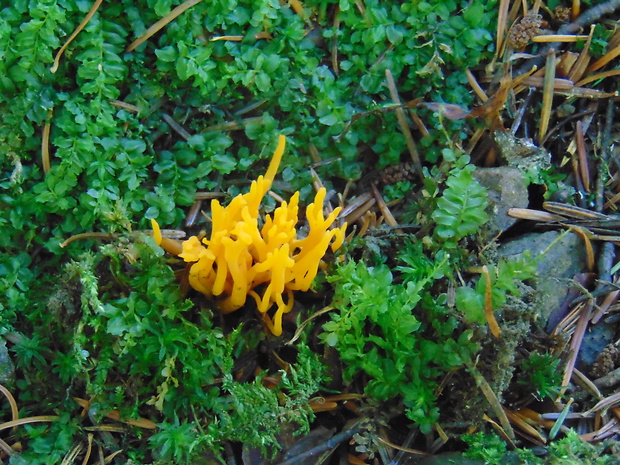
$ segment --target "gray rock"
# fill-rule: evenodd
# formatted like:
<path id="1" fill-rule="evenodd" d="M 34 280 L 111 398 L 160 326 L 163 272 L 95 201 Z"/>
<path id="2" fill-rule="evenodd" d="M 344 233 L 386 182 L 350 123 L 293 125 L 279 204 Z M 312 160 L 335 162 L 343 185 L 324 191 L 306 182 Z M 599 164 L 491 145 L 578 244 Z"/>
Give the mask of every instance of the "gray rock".
<path id="1" fill-rule="evenodd" d="M 13 363 L 9 355 L 6 343 L 3 339 L 0 339 L 0 384 L 8 387 L 12 386 L 15 380 L 15 368 Z"/>
<path id="2" fill-rule="evenodd" d="M 577 274 L 585 271 L 586 256 L 583 241 L 575 233 L 569 233 L 559 239 L 561 232 L 553 231 L 542 233 L 530 233 L 500 246 L 498 252 L 501 257 L 512 258 L 520 258 L 528 249 L 532 258 L 539 257 L 539 263 L 537 269 L 538 275 L 533 281 L 533 286 L 539 294 L 537 305 L 541 321 L 544 325 L 552 311 L 558 308 L 562 303 L 570 287 L 572 278 Z"/>
<path id="3" fill-rule="evenodd" d="M 500 151 L 500 158 L 504 160 L 509 166 L 517 168 L 528 175 L 532 179 L 536 179 L 539 175 L 541 171 L 551 167 L 551 154 L 546 149 L 536 146 L 531 140 L 518 138 L 508 132 L 502 131 L 495 131 L 494 138 Z"/>
<path id="4" fill-rule="evenodd" d="M 526 208 L 528 205 L 528 193 L 524 176 L 520 170 L 516 168 L 504 167 L 497 168 L 479 168 L 474 173 L 475 177 L 481 185 L 487 189 L 489 193 L 488 197 L 489 205 L 488 210 L 489 220 L 486 225 L 487 233 L 490 237 L 495 237 L 498 233 L 506 231 L 518 220 L 507 215 L 508 208 Z"/>

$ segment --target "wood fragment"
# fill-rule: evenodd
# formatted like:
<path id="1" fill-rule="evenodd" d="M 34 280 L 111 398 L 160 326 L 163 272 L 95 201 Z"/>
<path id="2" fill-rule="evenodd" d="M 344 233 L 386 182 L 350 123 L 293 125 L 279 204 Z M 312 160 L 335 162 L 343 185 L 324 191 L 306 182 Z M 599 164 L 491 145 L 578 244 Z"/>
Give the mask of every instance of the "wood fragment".
<path id="1" fill-rule="evenodd" d="M 477 385 L 489 403 L 494 413 L 500 421 L 500 423 L 506 434 L 510 439 L 514 439 L 515 435 L 511 425 L 501 404 L 490 386 L 486 380 L 473 364 L 469 366 L 469 370 L 473 377 Z"/>
<path id="2" fill-rule="evenodd" d="M 176 7 L 168 14 L 148 28 L 145 32 L 127 47 L 126 52 L 131 52 L 163 28 L 168 24 L 190 8 L 201 2 L 203 0 L 187 0 L 187 1 Z"/>
<path id="3" fill-rule="evenodd" d="M 68 46 L 75 38 L 79 33 L 86 25 L 94 15 L 101 4 L 103 0 L 95 0 L 93 5 L 87 14 L 65 43 L 57 53 L 50 71 L 53 75 L 58 69 L 61 57 L 64 52 Z"/>
<path id="4" fill-rule="evenodd" d="M 416 169 L 419 177 L 422 178 L 422 167 L 419 155 L 405 116 L 404 110 L 403 110 L 394 79 L 390 70 L 386 69 L 385 71 L 388 88 L 393 102 L 398 106 L 395 111 L 396 111 L 397 119 L 402 132 L 403 132 L 410 155 Z"/>
<path id="5" fill-rule="evenodd" d="M 357 420 L 350 428 L 334 435 L 324 443 L 307 450 L 306 451 L 280 462 L 279 465 L 295 465 L 309 461 L 315 461 L 317 456 L 322 453 L 336 448 L 343 442 L 348 440 L 363 429 L 361 425 L 363 421 Z"/>
<path id="6" fill-rule="evenodd" d="M 397 227 L 398 223 L 395 219 L 377 188 L 373 183 L 372 189 L 374 197 L 380 210 L 382 214 L 385 219 L 386 223 L 393 227 Z"/>

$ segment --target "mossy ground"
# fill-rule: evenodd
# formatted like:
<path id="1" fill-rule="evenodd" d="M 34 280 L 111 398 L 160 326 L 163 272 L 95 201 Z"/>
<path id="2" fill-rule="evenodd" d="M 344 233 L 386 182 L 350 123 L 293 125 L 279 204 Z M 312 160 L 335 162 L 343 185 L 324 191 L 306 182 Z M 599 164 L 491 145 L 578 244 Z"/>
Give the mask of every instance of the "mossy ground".
<path id="1" fill-rule="evenodd" d="M 567 417 L 565 425 L 579 429 L 592 446 L 552 421 L 574 397 L 573 412 L 585 412 L 601 400 L 574 380 L 562 390 L 571 345 L 579 344 L 570 327 L 552 336 L 543 330 L 532 282 L 538 257 L 506 261 L 495 254 L 496 246 L 517 230 L 495 238 L 481 233 L 488 214 L 486 191 L 471 173 L 479 167 L 508 165 L 495 141 L 497 131 L 511 132 L 516 140 L 533 139 L 552 154 L 551 162 L 516 161 L 530 187 L 532 209 L 556 195 L 568 204 L 608 213 L 616 210 L 617 169 L 611 147 L 615 109 L 605 103 L 617 89 L 613 58 L 618 39 L 614 24 L 616 2 L 545 2 L 526 18 L 521 1 L 263 1 L 259 2 L 146 0 L 92 3 L 74 0 L 17 1 L 0 9 L 0 229 L 0 332 L 16 369 L 5 378 L 2 459 L 12 464 L 95 463 L 299 463 L 312 452 L 316 463 L 413 463 L 425 454 L 469 451 L 472 458 L 505 463 L 613 463 L 614 446 L 601 440 L 618 435 L 614 419 L 605 409 L 592 410 L 593 421 Z M 319 181 L 328 189 L 330 206 L 342 205 L 350 236 L 343 249 L 324 258 L 325 266 L 310 292 L 300 294 L 279 338 L 267 332 L 252 303 L 226 316 L 187 283 L 188 265 L 158 248 L 148 230 L 150 219 L 190 235 L 210 230 L 208 197 L 227 203 L 264 170 L 280 133 L 287 135 L 288 147 L 272 191 L 285 199 L 298 190 L 307 206 Z M 592 35 L 545 54 L 540 75 L 524 76 L 545 46 L 530 39 L 542 32 L 578 32 L 562 12 L 575 5 L 573 21 Z M 585 237 L 610 236 L 609 217 L 594 216 L 597 222 L 578 225 Z M 606 283 L 617 270 L 613 256 L 593 271 Z M 606 295 L 593 281 L 584 285 L 601 306 Z M 278 202 L 269 196 L 263 210 L 271 213 Z M 85 17 L 90 18 L 76 36 L 62 48 Z M 525 406 L 536 414 L 524 426 Z M 507 455 L 505 444 L 525 448 Z M 575 219 L 564 215 L 554 228 Z M 517 227 L 534 231 L 533 221 Z"/>

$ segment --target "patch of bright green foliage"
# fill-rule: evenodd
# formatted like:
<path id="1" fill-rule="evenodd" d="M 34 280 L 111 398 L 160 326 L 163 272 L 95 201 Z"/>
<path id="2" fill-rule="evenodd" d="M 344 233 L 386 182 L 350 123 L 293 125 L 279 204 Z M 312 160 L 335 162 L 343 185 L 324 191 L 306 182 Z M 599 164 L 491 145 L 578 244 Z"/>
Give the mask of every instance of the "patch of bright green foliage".
<path id="1" fill-rule="evenodd" d="M 506 302 L 508 295 L 519 297 L 521 293 L 517 283 L 536 277 L 536 261 L 525 256 L 520 259 L 502 259 L 495 265 L 488 265 L 488 272 L 491 279 L 491 303 L 494 310 L 502 308 Z M 485 299 L 487 291 L 487 281 L 485 276 L 480 276 L 476 281 L 473 287 L 461 286 L 456 289 L 455 298 L 456 307 L 461 311 L 467 322 L 485 324 Z"/>
<path id="2" fill-rule="evenodd" d="M 336 289 L 332 304 L 337 311 L 331 313 L 331 321 L 323 326 L 324 332 L 321 336 L 327 344 L 337 349 L 344 364 L 344 377 L 349 382 L 360 373 L 365 373 L 370 379 L 365 389 L 366 393 L 378 400 L 402 398 L 408 418 L 414 421 L 425 432 L 429 432 L 432 424 L 438 420 L 435 391 L 441 378 L 452 369 L 463 366 L 471 360 L 478 347 L 471 339 L 472 331 L 459 329 L 458 320 L 447 307 L 445 294 L 434 296 L 430 291 L 433 283 L 449 272 L 449 255 L 438 256 L 435 261 L 426 257 L 420 243 L 408 242 L 397 259 L 403 265 L 398 267 L 402 281 L 396 282 L 393 274 L 386 265 L 368 266 L 363 263 L 349 263 L 339 267 L 330 279 Z"/>
<path id="3" fill-rule="evenodd" d="M 518 449 L 514 451 L 507 451 L 506 442 L 494 434 L 479 433 L 462 437 L 470 447 L 464 456 L 474 459 L 482 460 L 487 465 L 603 465 L 611 465 L 617 463 L 618 458 L 611 455 L 602 455 L 605 444 L 592 444 L 582 441 L 574 430 L 569 430 L 564 438 L 549 444 L 544 456 L 536 456 L 530 449 Z"/>
<path id="4" fill-rule="evenodd" d="M 531 389 L 537 399 L 541 400 L 548 397 L 552 397 L 558 395 L 562 386 L 562 380 L 563 374 L 560 365 L 561 359 L 550 354 L 546 353 L 531 352 L 528 357 L 522 360 L 521 365 L 521 373 L 517 382 Z"/>
<path id="5" fill-rule="evenodd" d="M 302 429 L 308 425 L 307 399 L 316 392 L 325 376 L 315 355 L 303 344 L 297 344 L 298 359 L 277 390 L 266 390 L 258 380 L 241 385 L 231 379 L 232 363 L 239 354 L 256 347 L 256 337 L 239 330 L 227 335 L 212 323 L 211 315 L 182 298 L 172 272 L 151 242 L 130 232 L 147 226 L 146 219 L 157 218 L 160 224 L 178 228 L 198 191 L 219 189 L 234 196 L 263 164 L 281 132 L 289 137 L 282 188 L 310 197 L 309 146 L 314 145 L 325 163 L 316 169 L 328 186 L 361 178 L 365 167 L 358 153 L 370 150 L 380 168 L 397 162 L 407 149 L 393 112 L 376 111 L 392 102 L 384 83 L 387 68 L 394 74 L 403 101 L 419 97 L 467 105 L 473 100 L 463 71 L 491 55 L 497 1 L 439 1 L 396 4 L 370 0 L 363 2 L 305 1 L 306 18 L 276 0 L 199 2 L 131 53 L 125 53 L 127 45 L 182 2 L 167 0 L 105 2 L 65 51 L 56 74 L 49 71 L 56 53 L 85 16 L 93 3 L 75 0 L 17 0 L 0 9 L 0 154 L 0 334 L 15 336 L 12 346 L 19 372 L 15 388 L 22 415 L 58 412 L 60 419 L 52 424 L 25 427 L 29 440 L 19 462 L 56 464 L 83 433 L 73 396 L 94 397 L 95 420 L 112 408 L 131 419 L 143 415 L 145 407 L 158 416 L 158 431 L 149 437 L 154 459 L 181 462 L 232 439 L 275 449 L 277 425 L 294 417 Z M 459 361 L 453 360 L 439 367 L 423 367 L 422 382 L 409 373 L 392 386 L 377 380 L 370 388 L 380 399 L 401 394 L 407 382 L 425 396 L 417 404 L 410 396 L 405 399 L 412 419 L 419 420 L 424 411 L 436 416 L 430 393 L 438 374 Z M 387 292 L 404 303 L 420 305 L 430 314 L 444 315 L 442 304 L 432 301 L 428 289 L 443 269 L 440 261 L 422 265 L 419 283 L 407 278 Z M 409 316 L 414 335 L 391 334 L 384 370 L 418 347 L 432 353 L 442 344 L 419 336 L 432 320 Z M 437 244 L 453 244 L 473 230 L 474 222 L 460 203 L 460 224 L 446 224 L 437 213 Z M 59 245 L 71 235 L 91 231 L 118 233 L 122 239 L 97 250 L 93 241 L 75 242 L 63 250 Z M 41 164 L 41 134 L 46 123 L 50 125 L 51 170 L 44 174 Z M 438 208 L 449 211 L 451 194 L 472 181 L 456 171 Z M 434 134 L 422 142 L 427 161 L 437 161 L 440 151 Z M 149 460 L 126 439 L 127 456 L 139 464 Z M 371 272 L 374 282 L 388 283 L 391 273 L 381 268 Z M 350 265 L 351 286 L 364 272 L 364 265 Z M 174 131 L 164 117 L 170 117 L 188 132 L 188 138 Z M 219 35 L 243 35 L 242 42 L 209 40 Z M 449 333 L 456 324 L 448 318 L 439 331 Z M 371 316 L 387 329 L 388 314 Z M 255 40 L 257 32 L 270 32 L 271 40 Z M 354 115 L 369 112 L 345 131 Z M 449 123 L 460 139 L 460 122 Z M 440 199 L 445 177 L 435 192 Z"/>
<path id="6" fill-rule="evenodd" d="M 282 380 L 276 389 L 263 387 L 260 377 L 249 383 L 235 382 L 232 375 L 234 361 L 252 340 L 242 335 L 242 326 L 227 335 L 213 325 L 209 312 L 197 312 L 193 303 L 183 298 L 170 268 L 162 259 L 162 251 L 149 239 L 145 242 L 136 237 L 124 251 L 111 245 L 66 265 L 61 289 L 75 289 L 76 295 L 55 308 L 43 301 L 22 317 L 34 328 L 46 327 L 33 338 L 24 337 L 15 347 L 16 361 L 24 376 L 17 381 L 21 402 L 37 402 L 40 394 L 47 397 L 48 408 L 77 413 L 73 396 L 95 399 L 91 410 L 99 421 L 105 412 L 119 408 L 123 418 L 137 418 L 147 413 L 159 419 L 158 430 L 148 438 L 154 450 L 152 458 L 182 463 L 207 451 L 214 452 L 221 448 L 224 441 L 236 440 L 271 451 L 278 450 L 277 434 L 283 424 L 292 423 L 301 431 L 308 431 L 312 415 L 306 404 L 325 381 L 325 370 L 319 358 L 302 342 L 297 345 L 298 358 L 289 372 L 281 372 Z M 85 433 L 79 427 L 77 414 L 71 417 L 65 414 L 46 434 L 47 448 L 56 443 L 70 431 L 72 440 L 82 440 Z M 34 441 L 21 456 L 30 463 L 56 463 L 69 449 L 58 446 L 46 452 Z M 146 463 L 145 451 L 128 450 L 128 454 L 139 463 Z M 131 255 L 132 269 L 125 272 L 116 262 Z"/>
<path id="7" fill-rule="evenodd" d="M 486 197 L 486 190 L 472 177 L 473 166 L 469 165 L 448 176 L 446 183 L 446 188 L 437 202 L 437 206 L 432 215 L 432 219 L 436 222 L 435 234 L 438 239 L 443 242 L 445 247 L 453 248 L 457 246 L 458 241 L 466 236 L 477 232 L 487 219 L 485 210 L 488 203 Z"/>
<path id="8" fill-rule="evenodd" d="M 383 83 L 388 68 L 398 81 L 403 98 L 420 96 L 464 104 L 472 101 L 463 70 L 487 56 L 496 2 L 423 2 L 399 5 L 367 0 L 361 12 L 354 2 L 304 1 L 311 24 L 277 1 L 251 2 L 200 2 L 132 53 L 124 53 L 127 44 L 173 8 L 171 0 L 104 4 L 68 48 L 55 75 L 50 72 L 54 54 L 82 19 L 89 7 L 85 2 L 48 0 L 39 2 L 19 0 L 1 11 L 0 44 L 0 102 L 4 123 L 0 133 L 3 200 L 12 213 L 1 222 L 11 226 L 0 241 L 4 249 L 22 243 L 14 231 L 56 253 L 63 238 L 80 231 L 126 229 L 146 216 L 169 226 L 179 223 L 196 190 L 218 188 L 218 176 L 249 170 L 281 133 L 292 136 L 285 162 L 296 172 L 288 180 L 306 196 L 310 193 L 306 146 L 312 143 L 330 164 L 318 170 L 327 180 L 335 173 L 348 180 L 361 177 L 362 164 L 358 158 L 360 144 L 371 148 L 382 166 L 396 162 L 407 149 L 393 114 L 376 114 L 359 120 L 340 138 L 345 125 L 356 113 L 367 111 L 390 99 Z M 37 160 L 40 154 L 40 130 L 46 122 L 51 123 L 52 170 L 44 177 Z M 166 112 L 192 135 L 183 141 L 161 118 Z M 243 129 L 240 136 L 212 128 L 227 122 L 239 123 Z M 111 104 L 118 98 L 140 109 L 137 115 Z M 246 36 L 242 42 L 208 40 L 222 34 Z M 335 42 L 339 72 L 331 68 L 331 46 Z M 268 31 L 272 40 L 255 40 L 254 33 Z M 339 29 L 334 29 L 332 17 L 338 6 Z M 249 106 L 260 103 L 257 110 L 243 113 Z"/>

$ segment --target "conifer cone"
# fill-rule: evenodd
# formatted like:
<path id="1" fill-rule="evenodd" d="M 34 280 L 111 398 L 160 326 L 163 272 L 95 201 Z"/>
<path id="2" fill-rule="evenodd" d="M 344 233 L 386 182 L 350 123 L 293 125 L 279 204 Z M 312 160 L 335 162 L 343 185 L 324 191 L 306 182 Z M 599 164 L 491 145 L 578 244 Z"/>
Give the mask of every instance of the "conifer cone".
<path id="1" fill-rule="evenodd" d="M 520 22 L 512 24 L 507 36 L 507 41 L 509 45 L 518 50 L 525 48 L 532 37 L 540 34 L 542 23 L 542 16 L 536 13 L 530 14 L 523 17 Z"/>

